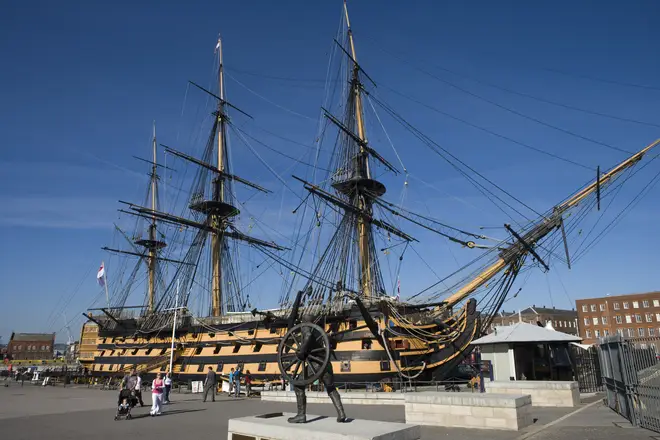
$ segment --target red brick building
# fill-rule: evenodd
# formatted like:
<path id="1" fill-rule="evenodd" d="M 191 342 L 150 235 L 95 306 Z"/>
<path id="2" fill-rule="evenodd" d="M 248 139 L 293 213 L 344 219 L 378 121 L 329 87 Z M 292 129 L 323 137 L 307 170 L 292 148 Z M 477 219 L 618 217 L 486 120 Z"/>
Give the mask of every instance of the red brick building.
<path id="1" fill-rule="evenodd" d="M 554 329 L 561 332 L 573 335 L 578 335 L 577 322 L 577 312 L 574 310 L 556 309 L 555 307 L 549 308 L 543 306 L 539 307 L 534 305 L 518 311 L 512 311 L 508 312 L 503 310 L 498 313 L 493 319 L 491 326 L 488 330 L 488 333 L 492 332 L 495 326 L 506 326 L 513 325 L 519 322 L 519 321 L 535 325 L 539 323 L 543 326 L 546 326 L 548 322 L 551 322 Z"/>
<path id="2" fill-rule="evenodd" d="M 48 360 L 53 359 L 55 337 L 55 333 L 46 334 L 34 333 L 12 333 L 10 340 L 7 346 L 7 355 L 14 360 Z"/>
<path id="3" fill-rule="evenodd" d="M 583 339 L 583 343 L 588 344 L 598 343 L 598 338 L 618 333 L 628 338 L 649 338 L 660 337 L 660 291 L 644 293 L 576 300 L 580 335 Z M 656 347 L 660 350 L 660 344 Z"/>

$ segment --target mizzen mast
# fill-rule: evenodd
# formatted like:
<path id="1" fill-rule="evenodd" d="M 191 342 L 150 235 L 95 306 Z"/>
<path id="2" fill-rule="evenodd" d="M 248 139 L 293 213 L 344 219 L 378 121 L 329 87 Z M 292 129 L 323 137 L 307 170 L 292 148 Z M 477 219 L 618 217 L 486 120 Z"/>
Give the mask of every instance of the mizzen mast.
<path id="1" fill-rule="evenodd" d="M 157 239 L 157 219 L 155 215 L 151 215 L 151 221 L 148 230 L 148 238 L 135 240 L 135 244 L 144 248 L 148 253 L 147 262 L 148 276 L 147 297 L 148 301 L 147 308 L 148 313 L 154 313 L 156 291 L 156 276 L 158 256 L 158 251 L 166 247 L 166 242 Z M 150 175 L 150 198 L 151 208 L 154 212 L 158 210 L 157 201 L 157 183 L 159 179 L 157 172 L 157 145 L 155 121 L 153 125 L 152 148 L 152 167 Z"/>

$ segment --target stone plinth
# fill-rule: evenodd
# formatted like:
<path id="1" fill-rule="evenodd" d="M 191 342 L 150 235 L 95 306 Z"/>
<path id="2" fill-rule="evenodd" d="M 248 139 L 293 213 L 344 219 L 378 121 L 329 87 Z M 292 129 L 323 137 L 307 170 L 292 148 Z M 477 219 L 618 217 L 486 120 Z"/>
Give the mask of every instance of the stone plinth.
<path id="1" fill-rule="evenodd" d="M 343 405 L 351 405 L 355 404 L 362 405 L 404 405 L 404 394 L 395 392 L 357 392 L 352 391 L 348 392 L 340 392 Z M 296 402 L 295 393 L 292 391 L 265 391 L 261 393 L 261 401 Z M 307 403 L 325 403 L 330 404 L 332 403 L 326 392 L 306 392 Z"/>
<path id="2" fill-rule="evenodd" d="M 530 414 L 531 404 L 530 396 L 517 396 L 505 394 L 496 394 L 476 393 L 472 394 L 429 392 L 405 393 L 405 413 L 406 423 L 438 426 L 483 429 L 518 430 L 532 424 L 532 418 Z"/>
<path id="3" fill-rule="evenodd" d="M 580 403 L 580 397 L 578 383 L 573 381 L 503 381 L 485 382 L 486 393 L 490 393 L 518 395 L 530 395 L 532 400 L 532 406 L 539 406 L 562 407 L 577 407 Z"/>
<path id="4" fill-rule="evenodd" d="M 352 420 L 347 423 L 337 423 L 335 417 L 324 417 L 307 414 L 308 423 L 302 424 L 291 424 L 287 422 L 287 418 L 296 415 L 291 413 L 273 413 L 264 415 L 230 419 L 228 423 L 228 440 L 296 440 L 300 439 L 311 440 L 418 440 L 420 436 L 420 427 L 401 423 L 361 420 Z"/>

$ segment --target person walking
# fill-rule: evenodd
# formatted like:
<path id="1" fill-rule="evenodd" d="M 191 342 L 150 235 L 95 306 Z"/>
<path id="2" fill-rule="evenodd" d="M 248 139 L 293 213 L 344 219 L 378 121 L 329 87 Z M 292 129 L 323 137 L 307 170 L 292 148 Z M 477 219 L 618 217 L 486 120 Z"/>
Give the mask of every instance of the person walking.
<path id="1" fill-rule="evenodd" d="M 211 366 L 209 365 L 208 370 L 204 384 L 204 389 L 203 402 L 206 402 L 208 393 L 210 391 L 212 391 L 211 397 L 213 402 L 215 402 L 215 391 L 217 382 L 216 379 L 216 375 Z"/>
<path id="2" fill-rule="evenodd" d="M 152 405 L 150 413 L 151 416 L 161 415 L 161 408 L 162 398 L 164 387 L 164 382 L 161 373 L 157 373 L 157 375 L 152 384 Z"/>
<path id="3" fill-rule="evenodd" d="M 239 365 L 236 370 L 234 374 L 234 380 L 235 384 L 234 389 L 235 393 L 235 397 L 240 397 L 240 382 L 242 373 L 240 365 Z"/>
<path id="4" fill-rule="evenodd" d="M 250 398 L 251 389 L 251 385 L 252 379 L 251 374 L 249 370 L 247 370 L 245 374 L 246 395 L 246 397 Z"/>
<path id="5" fill-rule="evenodd" d="M 168 371 L 164 380 L 165 385 L 164 402 L 166 404 L 170 404 L 169 397 L 172 385 L 171 373 L 169 372 Z"/>
<path id="6" fill-rule="evenodd" d="M 144 407 L 144 403 L 142 397 L 142 378 L 140 373 L 137 373 L 137 384 L 135 388 L 135 393 L 141 407 Z"/>
<path id="7" fill-rule="evenodd" d="M 231 368 L 228 378 L 229 382 L 229 396 L 233 396 L 234 382 L 235 369 L 233 368 Z"/>
<path id="8" fill-rule="evenodd" d="M 135 393 L 137 398 L 138 382 L 138 378 L 136 370 L 132 369 L 130 373 L 123 378 L 121 382 L 119 387 L 120 391 L 118 399 L 118 406 L 122 404 L 122 395 L 121 390 L 127 390 Z"/>

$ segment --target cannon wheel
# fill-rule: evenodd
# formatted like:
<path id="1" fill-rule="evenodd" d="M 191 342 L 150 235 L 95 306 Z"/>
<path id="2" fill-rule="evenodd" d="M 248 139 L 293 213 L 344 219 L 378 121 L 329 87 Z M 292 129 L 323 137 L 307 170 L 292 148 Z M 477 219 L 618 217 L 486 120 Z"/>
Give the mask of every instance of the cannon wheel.
<path id="1" fill-rule="evenodd" d="M 279 368 L 284 378 L 295 386 L 307 386 L 321 377 L 325 372 L 330 360 L 330 341 L 326 332 L 319 326 L 312 323 L 305 322 L 296 325 L 289 330 L 281 341 L 278 347 L 278 362 Z M 302 346 L 303 340 L 303 329 L 310 334 L 311 345 L 306 348 Z"/>

